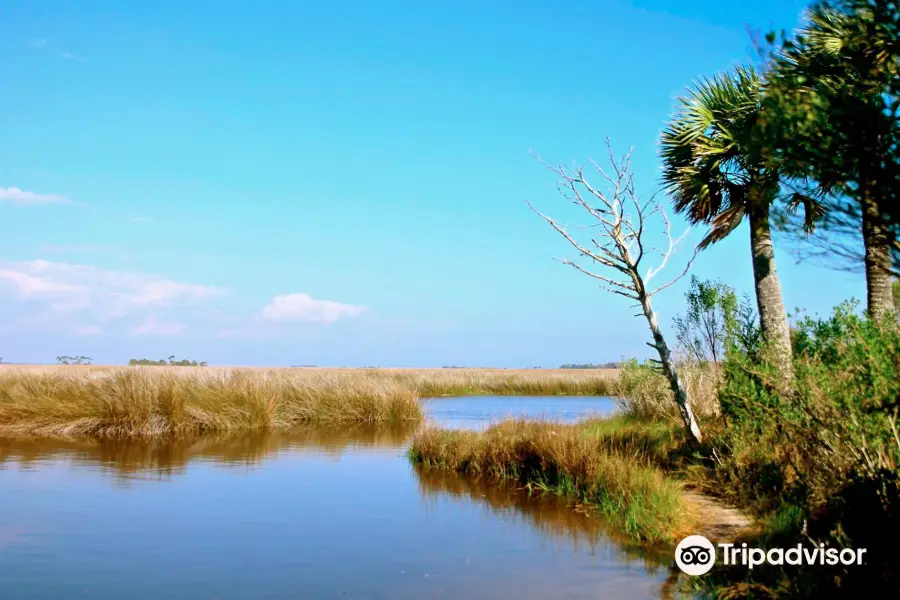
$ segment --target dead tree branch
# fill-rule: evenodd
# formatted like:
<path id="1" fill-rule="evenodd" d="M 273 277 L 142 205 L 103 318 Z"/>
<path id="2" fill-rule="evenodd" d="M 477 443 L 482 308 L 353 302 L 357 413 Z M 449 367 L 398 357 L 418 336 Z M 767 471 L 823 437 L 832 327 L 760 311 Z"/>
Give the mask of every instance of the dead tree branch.
<path id="1" fill-rule="evenodd" d="M 636 301 L 649 325 L 653 339 L 648 345 L 657 350 L 663 372 L 669 381 L 690 440 L 699 442 L 702 436 L 684 387 L 680 379 L 651 304 L 651 298 L 686 275 L 697 255 L 696 249 L 682 271 L 668 282 L 652 290 L 648 287 L 652 279 L 664 270 L 686 237 L 687 231 L 677 237 L 673 237 L 669 218 L 663 206 L 653 197 L 643 203 L 636 192 L 631 167 L 631 149 L 618 159 L 607 139 L 608 160 L 612 170 L 608 171 L 591 159 L 588 163 L 606 184 L 596 187 L 587 177 L 584 165 L 568 167 L 550 165 L 533 151 L 535 158 L 558 177 L 557 189 L 562 196 L 582 209 L 597 222 L 579 228 L 599 229 L 601 233 L 589 239 L 592 247 L 580 241 L 554 219 L 538 211 L 530 201 L 526 200 L 529 208 L 544 220 L 577 251 L 580 259 L 588 259 L 594 266 L 606 269 L 606 274 L 569 259 L 557 260 L 598 281 L 604 290 Z M 653 216 L 659 214 L 666 240 L 664 249 L 657 250 L 662 258 L 657 266 L 648 268 L 642 276 L 639 268 L 647 253 L 646 240 L 647 226 Z"/>

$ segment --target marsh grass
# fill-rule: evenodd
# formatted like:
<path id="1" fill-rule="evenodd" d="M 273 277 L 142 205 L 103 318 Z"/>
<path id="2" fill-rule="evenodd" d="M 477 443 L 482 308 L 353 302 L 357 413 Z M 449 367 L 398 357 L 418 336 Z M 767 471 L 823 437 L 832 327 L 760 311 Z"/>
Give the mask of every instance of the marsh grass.
<path id="1" fill-rule="evenodd" d="M 654 421 L 639 419 L 626 415 L 621 415 L 612 418 L 592 419 L 579 424 L 581 434 L 595 444 L 597 451 L 615 455 L 642 465 L 657 467 L 667 471 L 674 471 L 685 467 L 691 459 L 688 455 L 690 451 L 686 441 L 680 424 L 664 421 Z"/>
<path id="2" fill-rule="evenodd" d="M 444 430 L 432 427 L 424 429 L 414 437 L 409 452 L 411 461 L 426 468 L 443 468 L 467 475 L 514 479 L 530 489 L 566 496 L 592 505 L 607 521 L 633 539 L 643 542 L 670 544 L 690 529 L 692 519 L 681 499 L 681 484 L 664 476 L 661 470 L 651 465 L 652 453 L 661 453 L 665 438 L 662 429 L 643 431 L 645 442 L 626 443 L 627 431 L 616 433 L 617 427 L 632 427 L 623 419 L 614 419 L 604 426 L 595 421 L 570 425 L 514 419 L 500 422 L 481 432 Z"/>
<path id="3" fill-rule="evenodd" d="M 610 395 L 615 397 L 621 411 L 631 416 L 649 420 L 662 420 L 674 423 L 681 422 L 674 396 L 666 379 L 659 370 L 647 363 L 641 364 L 633 360 L 624 362 L 613 385 Z M 722 379 L 721 367 L 713 364 L 700 364 L 695 361 L 681 360 L 677 364 L 680 375 L 695 414 L 706 421 L 716 420 L 721 414 L 718 392 L 718 387 Z"/>
<path id="4" fill-rule="evenodd" d="M 612 388 L 614 370 L 559 371 L 551 370 L 437 369 L 421 370 L 383 369 L 245 369 L 174 367 L 50 367 L 0 368 L 0 432 L 60 436 L 126 437 L 287 428 L 299 423 L 332 424 L 418 422 L 423 417 L 417 398 L 473 394 L 500 395 L 606 395 Z"/>
<path id="5" fill-rule="evenodd" d="M 557 370 L 543 369 L 521 370 L 477 369 L 387 371 L 389 376 L 414 387 L 420 398 L 432 397 L 476 395 L 567 396 L 608 396 L 614 393 L 617 371 L 608 369 Z"/>
<path id="6" fill-rule="evenodd" d="M 366 374 L 319 373 L 310 375 L 297 375 L 283 371 L 230 370 L 179 375 L 157 367 L 119 369 L 90 374 L 8 372 L 0 374 L 0 431 L 5 433 L 68 436 L 121 437 L 164 435 L 194 435 L 203 433 L 287 428 L 300 423 L 334 425 L 358 423 L 379 424 L 421 421 L 422 412 L 413 389 L 390 379 Z"/>

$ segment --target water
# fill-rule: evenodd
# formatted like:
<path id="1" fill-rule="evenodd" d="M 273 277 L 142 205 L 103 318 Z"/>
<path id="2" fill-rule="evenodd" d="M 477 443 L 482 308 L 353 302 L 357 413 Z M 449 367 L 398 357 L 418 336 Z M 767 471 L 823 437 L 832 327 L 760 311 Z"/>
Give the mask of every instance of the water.
<path id="1" fill-rule="evenodd" d="M 71 442 L 0 439 L 0 599 L 127 598 L 131 599 L 384 598 L 517 598 L 659 598 L 668 574 L 670 558 L 630 548 L 610 534 L 599 519 L 583 514 L 556 498 L 531 498 L 511 486 L 412 468 L 404 456 L 410 428 L 373 429 L 355 427 L 336 430 L 301 428 L 291 432 L 203 438 L 193 442 L 121 443 Z M 610 410 L 610 402 L 600 399 L 467 398 L 430 400 L 425 404 L 433 420 L 455 426 L 479 426 L 507 414 L 550 412 L 561 419 Z"/>
<path id="2" fill-rule="evenodd" d="M 451 398 L 435 398 L 423 400 L 424 405 L 430 419 L 444 427 L 451 428 L 482 429 L 494 421 L 508 417 L 523 417 L 533 419 L 547 419 L 568 422 L 591 416 L 607 416 L 613 412 L 616 406 L 613 400 L 605 398 L 552 396 L 548 397 L 518 397 L 487 396 L 483 397 Z"/>

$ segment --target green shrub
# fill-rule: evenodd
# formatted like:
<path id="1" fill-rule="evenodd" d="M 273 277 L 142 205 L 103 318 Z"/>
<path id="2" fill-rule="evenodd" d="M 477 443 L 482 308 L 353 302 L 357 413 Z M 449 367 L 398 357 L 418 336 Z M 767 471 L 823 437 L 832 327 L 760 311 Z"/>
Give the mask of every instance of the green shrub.
<path id="1" fill-rule="evenodd" d="M 771 545 L 788 545 L 810 541 L 869 550 L 867 567 L 834 567 L 825 578 L 820 567 L 799 568 L 789 575 L 773 568 L 753 569 L 752 580 L 780 593 L 816 597 L 823 595 L 852 596 L 851 590 L 870 579 L 879 591 L 900 590 L 900 554 L 887 546 L 900 537 L 900 437 L 896 426 L 900 393 L 900 333 L 895 322 L 877 323 L 859 315 L 854 304 L 845 302 L 827 319 L 804 318 L 793 330 L 795 380 L 790 391 L 781 391 L 777 372 L 749 352 L 732 347 L 726 360 L 720 402 L 729 427 L 717 431 L 711 443 L 716 449 L 716 467 L 703 473 L 708 488 L 717 490 L 764 518 L 764 535 Z"/>

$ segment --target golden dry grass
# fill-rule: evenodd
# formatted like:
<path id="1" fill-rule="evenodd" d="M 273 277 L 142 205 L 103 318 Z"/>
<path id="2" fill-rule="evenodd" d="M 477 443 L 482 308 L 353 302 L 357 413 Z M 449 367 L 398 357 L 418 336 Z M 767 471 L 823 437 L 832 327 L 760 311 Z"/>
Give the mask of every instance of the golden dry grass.
<path id="1" fill-rule="evenodd" d="M 514 479 L 532 488 L 572 496 L 591 504 L 610 522 L 631 537 L 639 541 L 670 543 L 690 529 L 692 518 L 681 499 L 681 484 L 664 476 L 662 471 L 630 453 L 643 446 L 639 444 L 624 444 L 615 438 L 616 420 L 608 422 L 614 425 L 598 425 L 594 422 L 569 425 L 513 419 L 495 424 L 483 432 L 442 430 L 428 427 L 414 437 L 409 453 L 412 462 L 431 468 L 444 468 L 464 474 Z M 665 434 L 661 430 L 646 435 Z M 627 437 L 637 437 L 635 431 Z"/>
<path id="2" fill-rule="evenodd" d="M 625 364 L 618 373 L 614 395 L 622 412 L 633 416 L 676 423 L 680 422 L 681 417 L 668 381 L 659 371 L 633 362 Z M 680 376 L 695 414 L 699 419 L 718 420 L 721 414 L 718 396 L 718 388 L 722 377 L 720 369 L 713 365 L 685 361 L 677 364 Z"/>
<path id="3" fill-rule="evenodd" d="M 614 380 L 611 371 L 464 369 L 378 369 L 181 367 L 37 366 L 1 365 L 0 370 L 0 432 L 45 435 L 114 437 L 201 433 L 247 429 L 279 429 L 302 423 L 332 424 L 418 422 L 423 417 L 417 398 L 477 394 L 553 395 L 557 394 L 604 395 L 612 391 Z"/>
<path id="4" fill-rule="evenodd" d="M 0 378 L 6 373 L 53 374 L 72 376 L 95 376 L 140 368 L 151 369 L 153 373 L 169 373 L 181 376 L 219 374 L 235 372 L 289 374 L 293 377 L 318 378 L 325 376 L 373 376 L 399 382 L 414 387 L 420 397 L 484 394 L 489 395 L 607 395 L 613 393 L 618 369 L 519 369 L 451 368 L 446 369 L 394 368 L 288 367 L 190 367 L 168 366 L 136 367 L 92 365 L 0 365 Z"/>
<path id="5" fill-rule="evenodd" d="M 221 370 L 178 372 L 179 368 L 135 367 L 106 370 L 74 369 L 39 372 L 8 370 L 0 371 L 0 431 L 43 435 L 138 436 L 200 433 L 249 429 L 285 428 L 300 423 L 332 424 L 418 422 L 423 416 L 413 389 L 393 380 L 368 374 L 351 375 L 335 373 L 297 375 L 284 371 Z"/>

